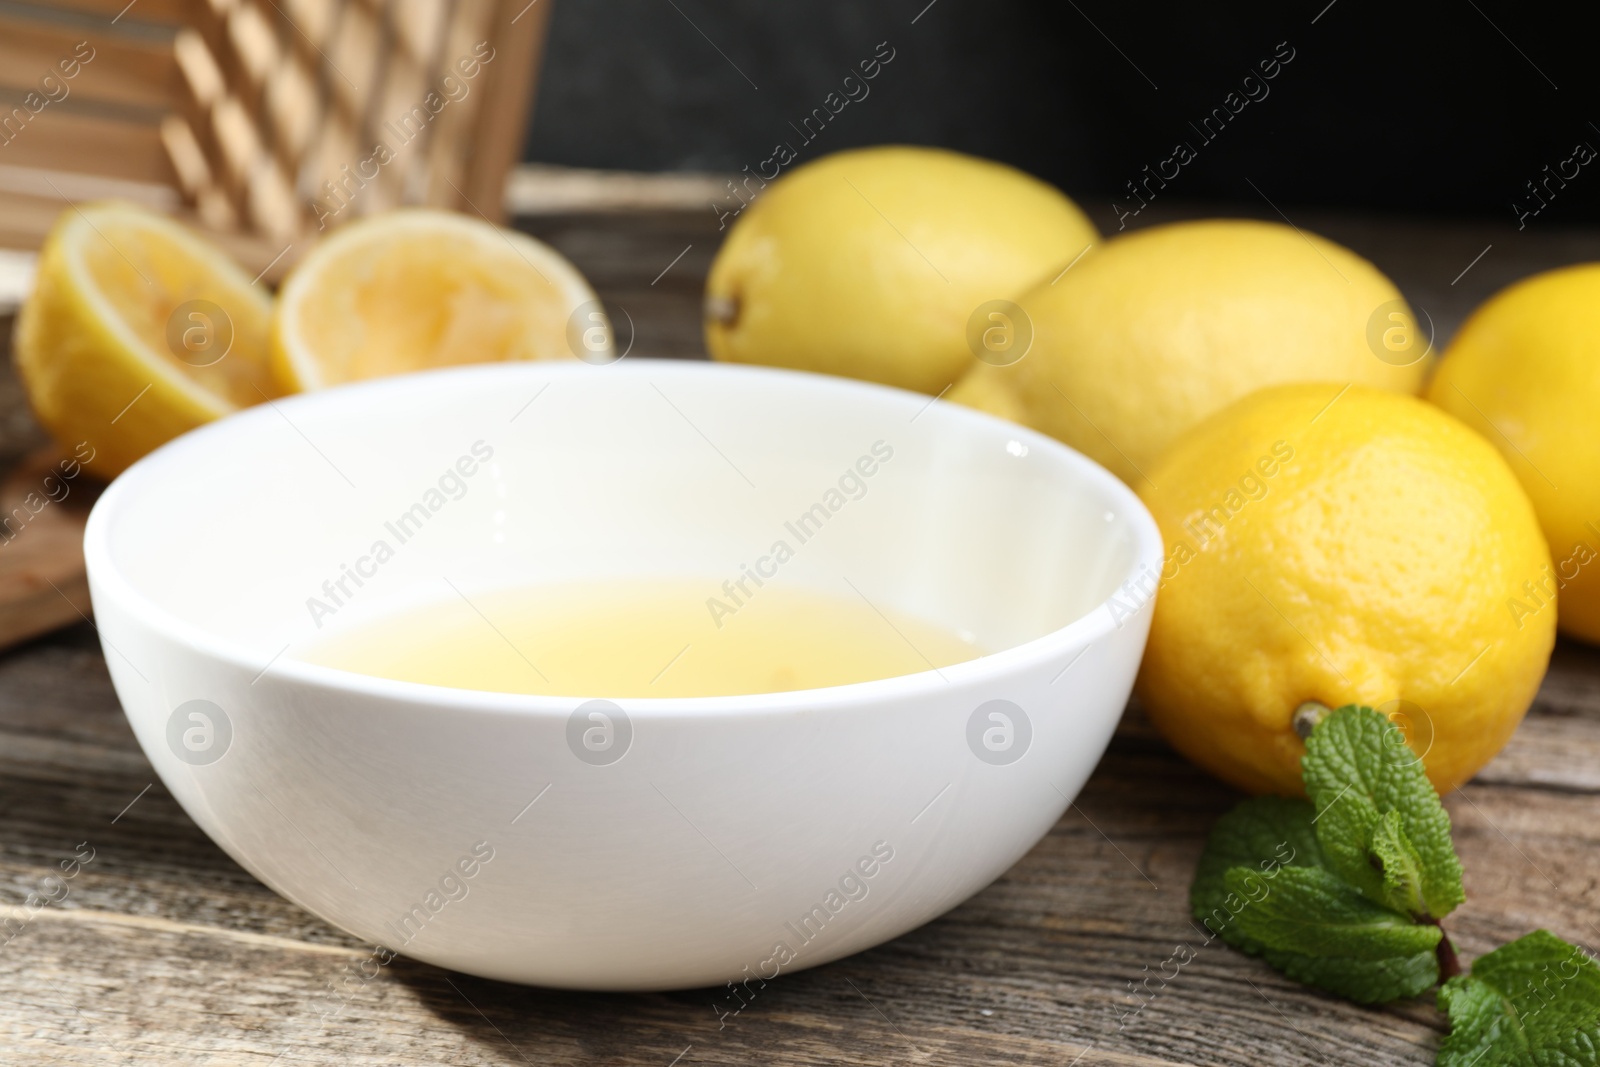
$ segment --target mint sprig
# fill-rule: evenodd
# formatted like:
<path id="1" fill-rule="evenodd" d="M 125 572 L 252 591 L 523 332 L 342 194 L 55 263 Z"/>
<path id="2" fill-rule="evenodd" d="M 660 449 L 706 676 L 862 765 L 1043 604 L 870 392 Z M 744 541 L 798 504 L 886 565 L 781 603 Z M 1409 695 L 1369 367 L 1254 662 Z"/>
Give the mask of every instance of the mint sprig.
<path id="1" fill-rule="evenodd" d="M 1400 729 L 1371 707 L 1350 706 L 1322 715 L 1307 738 L 1301 769 L 1309 801 L 1265 797 L 1244 801 L 1217 821 L 1200 860 L 1191 889 L 1191 911 L 1209 934 L 1267 962 L 1292 978 L 1364 1004 L 1419 995 L 1445 979 L 1437 1000 L 1453 1027 L 1438 1055 L 1441 1067 L 1497 1067 L 1502 1064 L 1600 1065 L 1600 967 L 1590 955 L 1541 930 L 1479 958 L 1469 976 L 1460 976 L 1454 949 L 1440 921 L 1465 900 L 1461 865 L 1451 841 L 1449 818 Z"/>
<path id="2" fill-rule="evenodd" d="M 1462 900 L 1461 871 L 1450 841 L 1448 816 L 1396 726 L 1369 708 L 1350 707 L 1326 715 L 1310 735 L 1302 765 L 1310 801 L 1262 798 L 1246 801 L 1218 821 L 1199 864 L 1190 897 L 1196 918 L 1237 948 L 1260 957 L 1293 978 L 1364 1004 L 1421 994 L 1440 980 L 1440 958 L 1455 959 L 1436 920 Z M 1279 857 L 1281 870 L 1261 863 L 1262 857 Z"/>
<path id="3" fill-rule="evenodd" d="M 1323 868 L 1295 868 L 1282 871 L 1270 894 L 1240 916 L 1242 933 L 1264 945 L 1263 957 L 1293 978 L 1359 1002 L 1372 1003 L 1418 994 L 1438 982 L 1437 949 L 1443 933 L 1438 926 L 1417 924 L 1407 916 L 1373 903 L 1333 873 Z"/>
<path id="4" fill-rule="evenodd" d="M 1301 765 L 1306 792 L 1319 813 L 1317 832 L 1331 869 L 1375 903 L 1426 920 L 1443 918 L 1465 899 L 1461 866 L 1451 842 L 1449 816 L 1398 726 L 1370 708 L 1348 707 L 1327 715 L 1307 740 Z"/>
<path id="5" fill-rule="evenodd" d="M 1439 926 L 1417 924 L 1411 917 L 1373 903 L 1330 869 L 1317 832 L 1316 810 L 1306 801 L 1265 797 L 1243 802 L 1217 822 L 1199 865 L 1190 894 L 1194 917 L 1212 934 L 1299 980 L 1365 1004 L 1415 995 L 1438 983 L 1436 948 L 1442 936 Z"/>
<path id="6" fill-rule="evenodd" d="M 1451 1030 L 1442 1043 L 1437 1062 L 1442 1067 L 1497 1067 L 1514 1064 L 1533 1064 L 1551 1067 L 1596 1063 L 1600 1058 L 1600 967 L 1590 955 L 1543 930 L 1537 930 L 1482 957 L 1474 963 L 1471 975 L 1450 979 L 1439 992 L 1438 1003 L 1450 1018 Z"/>

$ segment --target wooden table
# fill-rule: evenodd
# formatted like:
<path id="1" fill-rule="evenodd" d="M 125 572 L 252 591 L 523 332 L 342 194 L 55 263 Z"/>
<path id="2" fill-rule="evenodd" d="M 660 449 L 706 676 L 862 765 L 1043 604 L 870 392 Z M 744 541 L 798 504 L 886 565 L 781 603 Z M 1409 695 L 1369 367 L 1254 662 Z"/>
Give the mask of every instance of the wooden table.
<path id="1" fill-rule="evenodd" d="M 0 1064 L 581 1064 L 1017 1063 L 1040 1064 L 1432 1063 L 1443 1019 L 1423 1001 L 1365 1010 L 1309 990 L 1222 946 L 1208 947 L 1124 1029 L 1128 984 L 1158 970 L 1179 943 L 1201 943 L 1187 917 L 1187 885 L 1209 826 L 1237 797 L 1175 756 L 1133 707 L 1084 793 L 1045 839 L 998 882 L 946 916 L 887 945 L 831 965 L 781 978 L 720 1027 L 712 990 L 650 995 L 580 995 L 498 984 L 399 959 L 353 989 L 345 1012 L 323 1019 L 314 1004 L 370 950 L 279 897 L 241 870 L 199 831 L 156 780 L 119 710 L 92 629 L 84 623 L 0 656 L 0 919 L 11 938 L 0 949 Z M 1471 897 L 1447 924 L 1467 958 L 1541 925 L 1572 941 L 1600 945 L 1595 913 L 1600 848 L 1600 650 L 1562 643 L 1533 710 L 1507 749 L 1467 787 L 1448 799 Z M 719 236 L 708 211 L 523 220 L 582 266 L 612 308 L 626 308 L 637 330 L 634 354 L 699 356 L 698 293 Z M 1293 220 L 1371 256 L 1437 323 L 1442 341 L 1476 302 L 1510 280 L 1544 267 L 1600 257 L 1600 234 L 1303 213 Z M 11 462 L 38 439 L 9 371 L 0 376 L 0 463 Z M 29 910 L 29 893 L 60 895 L 47 878 L 83 844 L 94 853 L 60 900 Z"/>

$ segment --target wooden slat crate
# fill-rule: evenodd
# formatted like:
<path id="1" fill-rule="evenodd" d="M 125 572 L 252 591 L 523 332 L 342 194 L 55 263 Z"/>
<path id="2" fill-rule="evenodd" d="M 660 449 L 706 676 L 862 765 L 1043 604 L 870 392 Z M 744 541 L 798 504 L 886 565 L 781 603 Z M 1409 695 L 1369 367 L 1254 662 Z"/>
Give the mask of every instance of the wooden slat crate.
<path id="1" fill-rule="evenodd" d="M 176 212 L 216 233 L 247 266 L 279 273 L 333 224 L 402 204 L 428 204 L 501 219 L 507 173 L 518 157 L 552 0 L 55 0 L 27 3 L 0 0 L 0 249 L 33 249 L 68 202 L 113 196 Z"/>

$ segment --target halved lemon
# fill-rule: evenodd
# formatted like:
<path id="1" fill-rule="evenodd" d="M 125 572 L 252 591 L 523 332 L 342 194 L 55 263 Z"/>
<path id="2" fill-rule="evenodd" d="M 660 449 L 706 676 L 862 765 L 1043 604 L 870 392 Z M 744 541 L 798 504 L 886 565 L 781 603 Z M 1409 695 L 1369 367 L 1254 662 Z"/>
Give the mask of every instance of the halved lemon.
<path id="1" fill-rule="evenodd" d="M 34 289 L 18 316 L 14 337 L 17 365 L 37 418 L 64 448 L 75 452 L 93 472 L 110 478 L 162 443 L 208 421 L 279 394 L 266 364 L 272 298 L 221 251 L 171 219 L 129 204 L 109 202 L 74 207 L 64 211 L 42 248 Z"/>
<path id="2" fill-rule="evenodd" d="M 611 362 L 611 332 L 600 303 L 581 273 L 554 249 L 523 234 L 461 215 L 427 209 L 408 209 L 362 219 L 340 229 L 306 256 L 281 287 L 272 329 L 272 370 L 285 390 L 307 390 L 386 375 L 468 363 L 581 358 L 597 363 Z"/>

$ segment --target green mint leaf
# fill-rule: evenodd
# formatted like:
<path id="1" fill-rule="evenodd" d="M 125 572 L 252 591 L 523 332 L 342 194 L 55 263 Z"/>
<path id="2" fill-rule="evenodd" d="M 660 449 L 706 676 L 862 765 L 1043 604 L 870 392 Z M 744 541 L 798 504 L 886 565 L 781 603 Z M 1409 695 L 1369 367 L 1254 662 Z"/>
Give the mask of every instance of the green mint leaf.
<path id="1" fill-rule="evenodd" d="M 1397 727 L 1373 709 L 1351 706 L 1327 715 L 1311 734 L 1302 766 L 1310 802 L 1268 797 L 1244 801 L 1217 822 L 1199 862 L 1191 892 L 1191 911 L 1210 935 L 1261 958 L 1290 977 L 1364 1004 L 1418 995 L 1439 982 L 1443 932 L 1435 921 L 1465 899 L 1447 815 Z"/>
<path id="2" fill-rule="evenodd" d="M 1301 764 L 1305 786 L 1315 810 L 1316 833 L 1328 867 L 1376 904 L 1406 909 L 1418 918 L 1442 918 L 1465 899 L 1461 867 L 1451 842 L 1449 818 L 1400 729 L 1372 708 L 1351 705 L 1328 714 L 1312 732 Z M 1400 863 L 1401 870 L 1389 870 L 1389 863 Z M 1385 817 L 1392 812 L 1398 815 L 1398 823 Z"/>
<path id="3" fill-rule="evenodd" d="M 1332 956 L 1369 961 L 1434 952 L 1442 934 L 1438 926 L 1417 924 L 1409 916 L 1373 903 L 1326 868 L 1282 868 L 1271 881 L 1243 867 L 1228 872 L 1228 887 L 1252 900 L 1238 917 L 1243 934 L 1269 948 L 1316 956 Z"/>
<path id="4" fill-rule="evenodd" d="M 1399 811 L 1386 811 L 1372 831 L 1371 853 L 1382 876 L 1384 902 L 1387 907 L 1413 916 L 1427 912 L 1427 905 L 1423 898 L 1423 861 L 1405 833 L 1403 819 Z"/>
<path id="5" fill-rule="evenodd" d="M 1261 958 L 1290 977 L 1362 1003 L 1375 1003 L 1418 994 L 1439 980 L 1434 947 L 1440 935 L 1437 927 L 1413 924 L 1407 917 L 1376 906 L 1329 872 L 1314 826 L 1315 811 L 1307 801 L 1262 797 L 1244 801 L 1217 821 L 1198 865 L 1191 891 L 1192 914 L 1208 935 Z M 1331 920 L 1337 915 L 1367 917 L 1373 929 L 1363 931 L 1361 921 L 1341 925 Z M 1326 901 L 1320 923 L 1301 912 Z M 1342 955 L 1318 956 L 1322 949 L 1338 950 Z"/>
<path id="6" fill-rule="evenodd" d="M 1191 890 L 1191 912 L 1209 937 L 1217 937 L 1245 951 L 1258 954 L 1264 946 L 1243 935 L 1236 918 L 1249 901 L 1228 888 L 1227 873 L 1236 867 L 1275 873 L 1281 866 L 1320 866 L 1325 865 L 1312 821 L 1314 812 L 1309 802 L 1273 797 L 1262 797 L 1243 801 L 1216 822 L 1197 867 Z"/>
<path id="7" fill-rule="evenodd" d="M 1469 975 L 1453 978 L 1442 987 L 1437 1002 L 1450 1018 L 1451 1030 L 1442 1043 L 1436 1062 L 1442 1067 L 1506 1067 L 1513 1064 L 1540 1067 L 1590 1067 L 1600 1063 L 1600 966 L 1584 951 L 1540 929 L 1477 959 Z"/>
<path id="8" fill-rule="evenodd" d="M 1261 947 L 1258 955 L 1291 977 L 1361 1003 L 1376 1003 L 1420 994 L 1438 982 L 1437 945 L 1442 935 L 1438 926 L 1417 924 L 1408 916 L 1373 903 L 1324 867 L 1283 867 L 1271 881 L 1241 867 L 1229 872 L 1228 885 L 1252 902 L 1237 915 L 1242 935 Z"/>
<path id="9" fill-rule="evenodd" d="M 1439 973 L 1437 959 L 1432 951 L 1369 961 L 1337 956 L 1320 957 L 1268 951 L 1262 957 L 1292 979 L 1361 1004 L 1380 1004 L 1403 998 L 1418 996 L 1437 982 Z"/>

